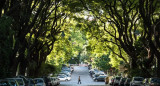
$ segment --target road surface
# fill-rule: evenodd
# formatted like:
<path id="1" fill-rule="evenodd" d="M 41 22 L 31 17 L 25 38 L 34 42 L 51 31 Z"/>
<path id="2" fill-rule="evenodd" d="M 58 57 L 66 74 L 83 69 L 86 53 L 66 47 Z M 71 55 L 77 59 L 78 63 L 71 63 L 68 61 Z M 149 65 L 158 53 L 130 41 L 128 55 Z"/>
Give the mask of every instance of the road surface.
<path id="1" fill-rule="evenodd" d="M 80 66 L 74 66 L 74 71 L 71 76 L 73 78 L 69 81 L 66 81 L 60 82 L 60 86 L 109 86 L 104 84 L 106 83 L 102 82 L 97 82 L 93 81 L 93 80 L 89 74 L 89 72 L 88 67 Z M 80 84 L 76 84 L 78 83 L 78 79 L 79 75 L 81 78 L 81 82 L 83 83 Z"/>

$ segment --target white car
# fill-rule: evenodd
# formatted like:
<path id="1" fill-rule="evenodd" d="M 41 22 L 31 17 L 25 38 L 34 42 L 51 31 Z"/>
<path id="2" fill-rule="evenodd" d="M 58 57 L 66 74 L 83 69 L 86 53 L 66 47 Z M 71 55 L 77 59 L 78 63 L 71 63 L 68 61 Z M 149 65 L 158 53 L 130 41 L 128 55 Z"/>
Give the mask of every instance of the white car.
<path id="1" fill-rule="evenodd" d="M 67 81 L 67 77 L 63 75 L 62 75 L 58 76 L 58 77 L 60 81 Z"/>
<path id="2" fill-rule="evenodd" d="M 34 80 L 36 84 L 36 86 L 46 86 L 45 82 L 43 78 L 35 78 Z"/>
<path id="3" fill-rule="evenodd" d="M 71 76 L 66 76 L 67 78 L 67 80 L 71 80 Z"/>
<path id="4" fill-rule="evenodd" d="M 67 81 L 71 80 L 71 75 L 63 74 L 58 75 L 61 76 L 65 76 L 67 79 Z"/>

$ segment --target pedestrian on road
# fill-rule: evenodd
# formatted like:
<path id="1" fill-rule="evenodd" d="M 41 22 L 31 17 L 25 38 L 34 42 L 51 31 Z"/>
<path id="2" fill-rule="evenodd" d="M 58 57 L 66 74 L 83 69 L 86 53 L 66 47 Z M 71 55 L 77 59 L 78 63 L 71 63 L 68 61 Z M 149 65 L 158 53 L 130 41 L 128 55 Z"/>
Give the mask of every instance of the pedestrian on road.
<path id="1" fill-rule="evenodd" d="M 78 81 L 78 85 L 80 83 L 81 85 L 81 80 L 79 75 Z"/>

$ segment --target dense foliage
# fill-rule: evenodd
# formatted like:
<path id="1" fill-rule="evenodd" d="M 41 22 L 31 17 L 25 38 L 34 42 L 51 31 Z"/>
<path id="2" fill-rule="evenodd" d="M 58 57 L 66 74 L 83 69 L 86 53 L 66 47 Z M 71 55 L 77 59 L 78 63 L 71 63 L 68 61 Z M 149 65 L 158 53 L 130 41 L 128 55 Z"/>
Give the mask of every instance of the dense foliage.
<path id="1" fill-rule="evenodd" d="M 159 73 L 160 71 L 160 45 L 159 47 L 160 41 L 160 16 L 159 18 L 160 10 L 160 5 L 158 0 L 2 0 L 0 4 L 0 71 L 0 77 L 14 76 L 17 74 L 25 75 L 26 72 L 28 76 L 40 76 L 44 73 L 46 75 L 54 71 L 60 70 L 62 64 L 66 64 L 72 60 L 73 60 L 78 64 L 81 62 L 92 64 L 100 69 L 105 70 L 110 69 L 110 66 L 114 67 L 117 69 L 122 62 L 128 70 L 128 74 L 132 76 L 140 75 L 145 77 L 156 76 L 160 77 Z M 47 71 L 43 70 L 47 67 Z M 140 70 L 143 74 L 139 74 Z M 96 63 L 92 62 L 95 61 Z"/>

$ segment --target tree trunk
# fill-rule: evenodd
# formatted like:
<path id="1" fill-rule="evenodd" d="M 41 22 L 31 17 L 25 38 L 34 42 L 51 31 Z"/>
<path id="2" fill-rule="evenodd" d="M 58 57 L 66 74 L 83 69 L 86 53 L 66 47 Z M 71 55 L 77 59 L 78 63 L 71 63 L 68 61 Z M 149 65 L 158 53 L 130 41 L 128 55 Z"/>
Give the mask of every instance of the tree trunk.
<path id="1" fill-rule="evenodd" d="M 156 61 L 157 69 L 157 75 L 156 73 L 157 77 L 159 77 L 160 79 L 160 73 L 159 75 L 160 71 L 160 58 L 157 57 L 157 63 Z"/>
<path id="2" fill-rule="evenodd" d="M 131 58 L 130 63 L 130 69 L 136 69 L 137 68 L 137 64 L 136 61 L 138 61 L 134 58 Z"/>
<path id="3" fill-rule="evenodd" d="M 25 76 L 26 68 L 27 66 L 25 61 L 24 60 L 20 62 L 19 73 L 21 75 Z"/>
<path id="4" fill-rule="evenodd" d="M 12 77 L 16 76 L 17 68 L 19 63 L 16 61 L 12 64 L 11 65 L 10 67 L 11 71 L 11 77 Z"/>

